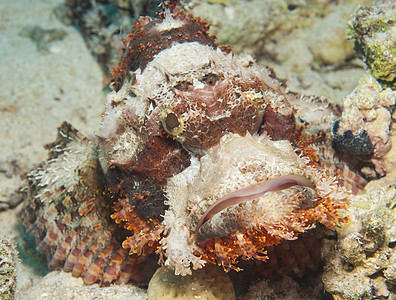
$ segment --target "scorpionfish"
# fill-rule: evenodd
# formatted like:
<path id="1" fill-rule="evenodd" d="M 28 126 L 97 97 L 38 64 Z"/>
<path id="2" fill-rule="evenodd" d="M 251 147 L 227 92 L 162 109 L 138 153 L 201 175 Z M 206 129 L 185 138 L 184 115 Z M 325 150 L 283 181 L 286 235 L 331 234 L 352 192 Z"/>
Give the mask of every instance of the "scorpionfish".
<path id="1" fill-rule="evenodd" d="M 112 74 L 113 78 L 101 126 L 93 138 L 88 138 L 66 122 L 60 125 L 56 142 L 47 145 L 50 158 L 26 175 L 26 184 L 21 189 L 25 201 L 19 216 L 29 234 L 35 237 L 38 250 L 46 254 L 50 268 L 58 268 L 83 278 L 86 283 L 123 283 L 142 280 L 139 268 L 150 257 L 155 257 L 161 265 L 181 275 L 191 274 L 191 270 L 202 268 L 206 264 L 219 264 L 226 270 L 237 269 L 240 260 L 272 261 L 268 248 L 275 254 L 278 243 L 296 239 L 319 224 L 330 229 L 347 219 L 343 212 L 351 192 L 339 168 L 331 167 L 323 149 L 329 148 L 326 134 L 318 130 L 310 132 L 297 118 L 298 110 L 290 103 L 299 97 L 288 92 L 269 70 L 259 67 L 250 55 L 233 55 L 230 47 L 217 45 L 205 21 L 186 14 L 173 1 L 165 2 L 157 18 L 141 17 L 125 40 L 125 54 Z"/>

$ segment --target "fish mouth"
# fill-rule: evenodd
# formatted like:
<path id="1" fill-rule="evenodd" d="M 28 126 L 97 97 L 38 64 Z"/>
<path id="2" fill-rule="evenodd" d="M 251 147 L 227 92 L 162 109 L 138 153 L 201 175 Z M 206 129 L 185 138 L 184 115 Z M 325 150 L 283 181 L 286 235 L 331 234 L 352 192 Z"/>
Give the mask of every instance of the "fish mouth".
<path id="1" fill-rule="evenodd" d="M 304 191 L 304 194 L 309 196 L 304 198 L 306 203 L 300 203 L 301 206 L 311 206 L 314 199 L 318 198 L 315 191 L 315 186 L 313 182 L 307 178 L 301 175 L 285 175 L 254 184 L 234 191 L 222 197 L 213 203 L 205 212 L 198 221 L 195 231 L 196 238 L 198 242 L 210 239 L 207 233 L 202 232 L 203 227 L 216 215 L 228 209 L 273 193 L 280 192 L 292 188 L 297 192 Z M 231 232 L 225 232 L 226 234 Z"/>

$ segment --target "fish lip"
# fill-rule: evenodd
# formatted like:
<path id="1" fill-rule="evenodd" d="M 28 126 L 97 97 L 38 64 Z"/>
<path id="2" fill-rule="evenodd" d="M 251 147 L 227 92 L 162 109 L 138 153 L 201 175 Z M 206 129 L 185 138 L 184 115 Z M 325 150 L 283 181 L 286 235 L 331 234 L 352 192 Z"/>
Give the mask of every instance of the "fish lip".
<path id="1" fill-rule="evenodd" d="M 315 184 L 305 176 L 292 174 L 294 175 L 286 175 L 277 177 L 264 181 L 250 185 L 227 194 L 216 201 L 207 209 L 198 222 L 195 231 L 195 236 L 197 237 L 200 228 L 216 214 L 232 206 L 250 201 L 259 197 L 265 194 L 286 189 L 296 185 L 315 189 Z"/>

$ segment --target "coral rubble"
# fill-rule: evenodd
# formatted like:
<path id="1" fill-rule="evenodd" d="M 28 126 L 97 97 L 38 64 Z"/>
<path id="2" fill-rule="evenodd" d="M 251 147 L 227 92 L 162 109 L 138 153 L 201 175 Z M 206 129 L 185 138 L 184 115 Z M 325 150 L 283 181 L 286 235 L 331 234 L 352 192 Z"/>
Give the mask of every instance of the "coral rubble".
<path id="1" fill-rule="evenodd" d="M 395 207 L 396 191 L 394 182 L 388 183 L 386 177 L 377 181 L 370 182 L 363 193 L 354 197 L 349 211 L 351 218 L 350 222 L 337 230 L 338 234 L 338 242 L 330 242 L 324 248 L 323 256 L 326 264 L 324 269 L 323 280 L 326 290 L 332 294 L 335 299 L 366 299 L 395 297 L 395 288 L 396 272 L 395 268 L 396 258 L 395 244 L 396 240 L 396 218 Z"/>
<path id="2" fill-rule="evenodd" d="M 274 69 L 280 79 L 286 81 L 289 89 L 306 95 L 325 96 L 334 102 L 341 103 L 344 96 L 354 88 L 363 71 L 363 64 L 357 59 L 353 49 L 353 42 L 346 39 L 345 35 L 346 25 L 352 13 L 358 4 L 370 4 L 371 0 L 358 1 L 354 0 L 340 1 L 319 0 L 315 1 L 265 0 L 254 0 L 252 1 L 237 1 L 233 3 L 218 3 L 211 1 L 198 1 L 189 6 L 193 14 L 207 20 L 213 25 L 211 31 L 215 33 L 221 43 L 230 44 L 237 53 L 248 53 L 253 55 L 262 65 L 269 66 Z"/>
<path id="3" fill-rule="evenodd" d="M 69 273 L 58 271 L 53 271 L 45 276 L 37 283 L 27 290 L 23 291 L 17 291 L 16 295 L 16 299 L 31 300 L 43 299 L 60 300 L 72 300 L 76 299 L 87 300 L 95 299 L 116 300 L 147 300 L 147 297 L 145 289 L 131 285 L 114 285 L 107 287 L 100 286 L 99 284 L 85 285 L 84 284 L 82 279 L 74 277 Z"/>
<path id="4" fill-rule="evenodd" d="M 373 6 L 362 6 L 357 9 L 350 24 L 349 35 L 356 39 L 356 49 L 362 53 L 371 73 L 362 77 L 357 88 L 344 99 L 344 110 L 340 121 L 335 123 L 333 145 L 339 151 L 353 155 L 352 160 L 358 158 L 358 168 L 370 181 L 361 193 L 350 197 L 351 203 L 347 210 L 351 220 L 337 229 L 338 239 L 327 243 L 323 248 L 323 258 L 325 262 L 323 281 L 325 289 L 336 299 L 394 299 L 396 295 L 396 274 L 395 270 L 396 258 L 396 201 L 396 176 L 395 169 L 396 145 L 394 112 L 396 101 L 396 94 L 394 90 L 395 66 L 394 56 L 395 28 L 395 3 L 383 1 Z"/>
<path id="5" fill-rule="evenodd" d="M 341 119 L 334 124 L 333 131 L 333 147 L 339 151 L 345 151 L 361 158 L 361 160 L 369 161 L 373 164 L 374 168 L 366 164 L 361 170 L 367 177 L 374 178 L 377 176 L 384 176 L 387 171 L 389 171 L 383 162 L 384 155 L 391 149 L 390 134 L 392 119 L 392 111 L 396 101 L 396 92 L 389 88 L 383 88 L 373 76 L 369 75 L 365 75 L 361 79 L 358 86 L 353 92 L 344 99 L 344 107 Z"/>

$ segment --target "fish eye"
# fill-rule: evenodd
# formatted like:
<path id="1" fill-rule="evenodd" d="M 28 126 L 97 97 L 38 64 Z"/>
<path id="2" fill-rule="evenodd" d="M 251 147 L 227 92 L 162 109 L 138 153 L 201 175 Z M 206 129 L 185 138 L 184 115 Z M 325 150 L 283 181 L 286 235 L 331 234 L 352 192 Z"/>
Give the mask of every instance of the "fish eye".
<path id="1" fill-rule="evenodd" d="M 180 123 L 177 116 L 173 113 L 169 113 L 166 117 L 165 121 L 166 127 L 172 130 L 180 126 Z"/>
<path id="2" fill-rule="evenodd" d="M 176 135 L 180 134 L 183 130 L 184 126 L 184 123 L 181 117 L 171 109 L 170 108 L 166 108 L 162 111 L 161 116 L 161 121 L 162 125 L 166 132 L 167 132 L 172 135 Z"/>
<path id="3" fill-rule="evenodd" d="M 205 75 L 201 80 L 201 82 L 203 82 L 207 84 L 212 86 L 216 84 L 220 79 L 220 77 L 219 75 L 210 73 L 210 74 Z"/>

